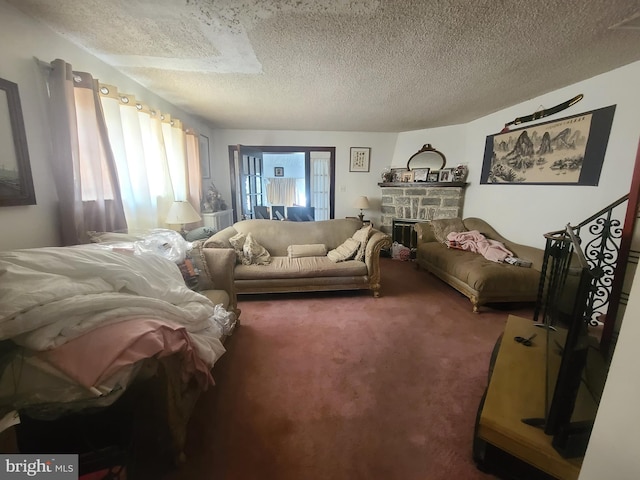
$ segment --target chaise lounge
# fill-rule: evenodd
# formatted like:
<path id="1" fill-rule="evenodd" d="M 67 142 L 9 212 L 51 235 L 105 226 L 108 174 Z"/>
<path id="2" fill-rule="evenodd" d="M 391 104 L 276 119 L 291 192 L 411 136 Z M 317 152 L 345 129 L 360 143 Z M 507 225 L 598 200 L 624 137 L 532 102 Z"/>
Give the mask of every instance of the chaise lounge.
<path id="1" fill-rule="evenodd" d="M 502 236 L 486 222 L 478 218 L 444 219 L 415 224 L 414 228 L 417 234 L 416 265 L 430 272 L 469 298 L 473 306 L 473 311 L 477 313 L 481 306 L 489 303 L 512 302 L 533 302 L 537 299 L 540 275 L 544 253 L 541 249 L 512 242 Z M 519 259 L 531 263 L 529 267 L 515 265 L 488 260 L 482 254 L 448 247 L 445 243 L 447 234 L 456 231 L 478 231 L 488 239 L 500 242 Z"/>

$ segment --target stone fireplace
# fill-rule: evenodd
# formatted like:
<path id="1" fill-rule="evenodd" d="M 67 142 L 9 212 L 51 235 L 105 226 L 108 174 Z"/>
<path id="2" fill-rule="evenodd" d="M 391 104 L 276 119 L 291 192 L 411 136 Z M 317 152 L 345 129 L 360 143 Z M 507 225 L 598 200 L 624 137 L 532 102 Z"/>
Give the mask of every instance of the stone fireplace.
<path id="1" fill-rule="evenodd" d="M 462 212 L 464 200 L 465 182 L 455 182 L 431 184 L 416 182 L 409 183 L 379 183 L 382 190 L 382 201 L 381 205 L 382 221 L 380 230 L 391 235 L 394 220 L 400 220 L 425 221 L 442 218 L 449 218 L 462 216 Z"/>

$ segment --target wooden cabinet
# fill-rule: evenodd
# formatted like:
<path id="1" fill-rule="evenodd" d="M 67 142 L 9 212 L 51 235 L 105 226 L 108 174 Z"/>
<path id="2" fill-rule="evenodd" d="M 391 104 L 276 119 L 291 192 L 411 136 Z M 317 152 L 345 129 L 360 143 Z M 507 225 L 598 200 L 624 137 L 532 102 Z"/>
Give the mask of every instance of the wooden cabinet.
<path id="1" fill-rule="evenodd" d="M 543 328 L 535 327 L 531 320 L 514 316 L 509 316 L 501 341 L 495 352 L 489 383 L 484 400 L 480 407 L 478 421 L 476 426 L 474 456 L 480 467 L 483 467 L 484 443 L 499 450 L 540 471 L 540 475 L 534 477 L 530 472 L 526 478 L 555 478 L 563 480 L 577 479 L 581 468 L 582 458 L 564 459 L 552 446 L 553 437 L 544 433 L 542 429 L 522 422 L 523 418 L 544 418 L 545 410 L 546 333 Z M 518 336 L 528 338 L 535 332 L 536 336 L 528 347 L 513 340 Z"/>
<path id="2" fill-rule="evenodd" d="M 226 210 L 210 213 L 202 213 L 203 222 L 205 227 L 213 228 L 216 232 L 221 230 L 233 224 L 233 209 L 228 209 L 230 210 Z"/>

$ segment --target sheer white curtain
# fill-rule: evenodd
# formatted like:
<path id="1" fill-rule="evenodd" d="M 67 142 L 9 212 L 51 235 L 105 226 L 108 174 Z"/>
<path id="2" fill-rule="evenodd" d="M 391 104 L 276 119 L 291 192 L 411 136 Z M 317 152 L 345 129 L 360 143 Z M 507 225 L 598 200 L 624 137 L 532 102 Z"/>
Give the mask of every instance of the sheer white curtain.
<path id="1" fill-rule="evenodd" d="M 315 220 L 326 220 L 330 218 L 330 157 L 329 152 L 311 152 L 310 165 L 311 174 L 310 189 L 310 194 L 311 206 L 315 208 Z"/>
<path id="2" fill-rule="evenodd" d="M 100 92 L 110 139 L 112 145 L 119 175 L 125 213 L 130 231 L 143 230 L 165 225 L 164 218 L 174 198 L 174 193 L 168 167 L 160 119 L 155 117 L 149 109 L 136 101 L 134 96 L 119 93 L 116 87 L 108 85 L 101 85 Z"/>
<path id="3" fill-rule="evenodd" d="M 98 92 L 98 82 L 85 72 L 74 72 L 71 65 L 58 58 L 43 70 L 47 85 L 49 124 L 52 129 L 50 154 L 54 181 L 57 189 L 60 213 L 61 237 L 64 246 L 88 242 L 88 231 L 111 231 L 126 230 L 127 226 L 124 214 L 115 162 L 108 136 Z"/>
<path id="4" fill-rule="evenodd" d="M 296 201 L 296 185 L 297 179 L 293 178 L 268 178 L 268 182 L 266 190 L 268 203 L 272 205 L 276 205 L 293 206 Z"/>
<path id="5" fill-rule="evenodd" d="M 197 142 L 186 140 L 194 134 L 187 135 L 180 121 L 160 112 L 155 112 L 136 100 L 134 96 L 120 93 L 115 87 L 101 84 L 101 96 L 111 143 L 114 147 L 114 153 L 122 187 L 124 208 L 130 230 L 144 230 L 160 226 L 167 226 L 165 221 L 168 210 L 174 200 L 188 200 L 199 213 L 201 189 L 199 155 Z"/>
<path id="6" fill-rule="evenodd" d="M 196 211 L 200 212 L 201 190 L 201 178 L 198 145 L 194 132 L 186 132 L 181 121 L 153 109 L 136 100 L 134 96 L 118 92 L 115 86 L 100 84 L 87 73 L 74 72 L 70 65 L 61 60 L 57 60 L 44 69 L 50 103 L 50 124 L 53 131 L 51 152 L 54 175 L 60 201 L 64 245 L 87 242 L 86 231 L 138 231 L 167 226 L 165 222 L 167 213 L 174 200 L 189 200 Z"/>

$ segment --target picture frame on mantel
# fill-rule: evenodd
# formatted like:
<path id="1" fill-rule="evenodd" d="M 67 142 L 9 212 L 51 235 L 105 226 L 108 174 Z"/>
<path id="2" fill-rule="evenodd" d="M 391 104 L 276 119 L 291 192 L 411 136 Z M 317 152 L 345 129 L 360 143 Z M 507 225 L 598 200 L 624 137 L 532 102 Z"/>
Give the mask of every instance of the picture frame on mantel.
<path id="1" fill-rule="evenodd" d="M 351 147 L 350 152 L 350 165 L 349 172 L 370 172 L 370 157 L 371 147 Z"/>
<path id="2" fill-rule="evenodd" d="M 0 206 L 36 205 L 36 200 L 31 169 L 26 134 L 19 94 L 18 85 L 5 79 L 0 78 L 0 144 L 1 148 L 0 171 Z"/>
<path id="3" fill-rule="evenodd" d="M 428 177 L 430 170 L 430 168 L 418 168 L 413 170 L 414 174 L 414 177 L 413 181 L 416 182 L 426 182 L 428 181 Z"/>

